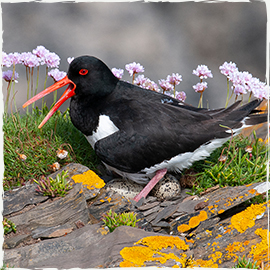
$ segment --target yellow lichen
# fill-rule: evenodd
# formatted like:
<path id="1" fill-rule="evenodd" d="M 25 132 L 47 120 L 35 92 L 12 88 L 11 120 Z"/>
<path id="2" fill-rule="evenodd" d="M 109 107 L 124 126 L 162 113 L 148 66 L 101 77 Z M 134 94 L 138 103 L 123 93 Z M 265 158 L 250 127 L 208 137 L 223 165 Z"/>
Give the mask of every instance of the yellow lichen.
<path id="1" fill-rule="evenodd" d="M 270 232 L 266 229 L 258 228 L 254 233 L 261 237 L 261 242 L 251 246 L 250 256 L 251 255 L 253 256 L 253 260 L 258 262 L 258 264 L 261 264 L 262 261 L 269 264 L 265 265 L 266 267 L 270 267 L 269 263 L 268 260 L 270 256 L 269 252 L 270 252 L 269 244 L 270 242 Z"/>
<path id="2" fill-rule="evenodd" d="M 220 214 L 224 212 L 226 210 L 222 209 L 218 211 L 218 214 Z"/>
<path id="3" fill-rule="evenodd" d="M 231 217 L 231 228 L 234 229 L 234 228 L 240 232 L 241 233 L 243 233 L 247 229 L 253 227 L 255 224 L 255 220 L 258 215 L 260 215 L 265 212 L 266 207 L 262 205 L 264 204 L 256 204 L 248 207 L 248 208 L 241 212 Z"/>
<path id="4" fill-rule="evenodd" d="M 178 248 L 179 249 L 186 250 L 190 247 L 187 245 L 186 245 L 185 241 L 176 236 L 150 236 L 142 239 L 135 243 L 136 244 L 141 244 L 147 246 L 152 249 L 155 250 L 161 250 L 162 248 L 166 248 L 165 249 L 169 247 L 173 248 L 174 246 Z"/>
<path id="5" fill-rule="evenodd" d="M 72 179 L 73 179 L 75 183 L 82 183 L 82 185 L 88 189 L 93 190 L 91 189 L 97 188 L 99 189 L 105 186 L 105 182 L 94 172 L 92 170 L 88 170 L 82 174 L 78 174 L 73 176 Z"/>
<path id="6" fill-rule="evenodd" d="M 241 252 L 245 251 L 245 247 L 244 249 L 242 242 L 233 242 L 233 243 L 228 245 L 225 249 L 227 252 L 226 256 L 225 256 L 227 260 L 233 259 L 234 263 L 238 258 L 238 256 L 234 253 L 237 252 Z"/>
<path id="7" fill-rule="evenodd" d="M 182 224 L 178 226 L 177 229 L 180 233 L 182 233 L 188 231 L 190 229 L 191 229 L 189 225 L 185 224 Z"/>
<path id="8" fill-rule="evenodd" d="M 209 259 L 211 260 L 205 260 L 199 259 L 195 261 L 195 265 L 193 266 L 202 267 L 217 268 L 218 268 L 218 264 L 214 263 L 213 260 Z"/>
<path id="9" fill-rule="evenodd" d="M 155 257 L 154 259 L 153 255 L 157 253 L 156 252 L 147 247 L 137 246 L 133 246 L 135 247 L 126 247 L 121 250 L 120 253 L 124 260 L 124 262 L 120 263 L 120 266 L 123 267 L 123 264 L 127 265 L 127 261 L 128 262 L 134 265 L 132 266 L 138 267 L 145 266 L 145 262 L 148 261 L 160 261 L 161 263 L 161 257 Z"/>
<path id="10" fill-rule="evenodd" d="M 207 219 L 208 218 L 207 213 L 206 211 L 201 211 L 199 215 L 191 218 L 189 221 L 189 225 L 192 229 L 193 228 L 197 227 L 200 223 L 201 222 Z"/>

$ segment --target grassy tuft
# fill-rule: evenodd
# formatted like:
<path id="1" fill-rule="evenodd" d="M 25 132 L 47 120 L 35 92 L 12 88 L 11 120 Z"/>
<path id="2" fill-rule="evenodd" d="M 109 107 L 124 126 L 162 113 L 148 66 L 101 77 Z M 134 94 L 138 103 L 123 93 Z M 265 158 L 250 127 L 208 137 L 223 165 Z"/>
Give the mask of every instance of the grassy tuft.
<path id="1" fill-rule="evenodd" d="M 74 127 L 69 117 L 69 109 L 63 114 L 58 110 L 40 130 L 38 126 L 49 111 L 46 106 L 41 110 L 37 108 L 31 113 L 24 115 L 17 113 L 9 115 L 4 115 L 3 127 L 4 137 L 4 163 L 5 167 L 4 178 L 4 191 L 14 187 L 23 185 L 27 180 L 39 179 L 47 176 L 53 172 L 52 165 L 57 161 L 61 166 L 74 162 L 84 165 L 97 172 L 96 167 L 100 162 L 83 134 Z M 57 149 L 62 149 L 68 151 L 68 155 L 64 160 L 57 157 Z"/>
<path id="2" fill-rule="evenodd" d="M 192 190 L 191 194 L 199 194 L 208 188 L 218 185 L 221 187 L 228 186 L 238 186 L 258 182 L 266 181 L 267 159 L 267 146 L 257 138 L 254 131 L 254 140 L 252 141 L 248 138 L 240 135 L 235 137 L 226 143 L 220 148 L 216 149 L 206 160 L 195 162 L 192 167 L 197 172 L 195 184 Z"/>

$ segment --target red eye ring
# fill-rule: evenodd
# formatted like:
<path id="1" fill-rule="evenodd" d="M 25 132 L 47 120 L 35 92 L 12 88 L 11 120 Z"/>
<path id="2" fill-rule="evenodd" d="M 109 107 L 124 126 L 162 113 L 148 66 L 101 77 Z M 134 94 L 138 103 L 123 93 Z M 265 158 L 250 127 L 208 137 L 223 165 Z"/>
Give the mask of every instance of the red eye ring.
<path id="1" fill-rule="evenodd" d="M 86 69 L 81 69 L 79 72 L 80 75 L 86 75 L 88 72 L 88 70 Z"/>

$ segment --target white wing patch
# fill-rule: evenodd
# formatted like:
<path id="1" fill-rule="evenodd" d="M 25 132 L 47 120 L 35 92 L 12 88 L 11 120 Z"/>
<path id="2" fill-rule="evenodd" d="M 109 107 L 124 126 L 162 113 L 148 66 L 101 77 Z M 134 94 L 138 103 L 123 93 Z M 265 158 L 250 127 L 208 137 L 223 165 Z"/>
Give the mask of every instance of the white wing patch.
<path id="1" fill-rule="evenodd" d="M 109 116 L 105 115 L 100 115 L 99 117 L 99 121 L 97 129 L 93 133 L 91 136 L 86 136 L 87 139 L 90 144 L 91 144 L 92 148 L 94 148 L 95 143 L 100 140 L 113 134 L 119 130 L 116 126 L 111 120 Z"/>

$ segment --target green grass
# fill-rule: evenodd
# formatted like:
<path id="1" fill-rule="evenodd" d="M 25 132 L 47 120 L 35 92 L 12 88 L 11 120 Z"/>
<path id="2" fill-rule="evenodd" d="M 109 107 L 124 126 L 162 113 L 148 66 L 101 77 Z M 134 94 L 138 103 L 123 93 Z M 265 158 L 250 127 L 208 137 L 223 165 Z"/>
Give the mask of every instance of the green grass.
<path id="1" fill-rule="evenodd" d="M 228 186 L 238 186 L 258 182 L 266 181 L 267 167 L 267 146 L 257 138 L 255 132 L 253 134 L 254 140 L 244 137 L 240 135 L 235 137 L 226 143 L 220 148 L 216 149 L 206 160 L 195 162 L 192 167 L 197 172 L 195 184 L 192 190 L 191 194 L 199 194 L 208 188 L 218 185 L 221 187 Z M 248 146 L 252 146 L 252 152 L 249 153 L 244 149 Z M 219 161 L 220 156 L 225 156 L 225 161 Z"/>
<path id="2" fill-rule="evenodd" d="M 69 117 L 69 110 L 62 114 L 58 110 L 40 130 L 38 126 L 48 112 L 48 108 L 44 106 L 44 110 L 34 109 L 33 112 L 26 115 L 21 115 L 17 113 L 9 115 L 4 115 L 3 127 L 4 137 L 4 162 L 5 168 L 3 185 L 5 190 L 20 186 L 26 181 L 34 179 L 38 180 L 43 176 L 47 176 L 52 173 L 51 166 L 54 162 L 59 162 L 61 167 L 72 162 L 76 162 L 86 166 L 97 172 L 96 167 L 100 162 L 83 134 L 74 127 Z M 56 151 L 60 148 L 68 151 L 68 157 L 62 160 L 57 158 Z M 21 161 L 19 153 L 26 156 L 26 161 Z"/>

